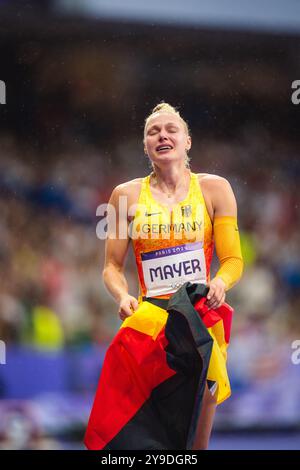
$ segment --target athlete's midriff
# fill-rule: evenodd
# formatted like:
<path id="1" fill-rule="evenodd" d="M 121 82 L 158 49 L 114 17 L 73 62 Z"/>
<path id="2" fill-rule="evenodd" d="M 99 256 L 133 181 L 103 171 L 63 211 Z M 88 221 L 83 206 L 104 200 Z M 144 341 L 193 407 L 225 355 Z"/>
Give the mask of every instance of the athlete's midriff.
<path id="1" fill-rule="evenodd" d="M 168 298 L 183 284 L 187 281 L 206 284 L 209 280 L 210 267 L 213 251 L 213 237 L 211 220 L 208 214 L 198 178 L 196 174 L 192 173 L 188 193 L 185 199 L 177 204 L 171 211 L 168 207 L 161 204 L 153 198 L 150 188 L 150 175 L 143 178 L 138 203 L 138 207 L 131 228 L 131 235 L 137 266 L 139 279 L 140 297 L 147 297 Z"/>

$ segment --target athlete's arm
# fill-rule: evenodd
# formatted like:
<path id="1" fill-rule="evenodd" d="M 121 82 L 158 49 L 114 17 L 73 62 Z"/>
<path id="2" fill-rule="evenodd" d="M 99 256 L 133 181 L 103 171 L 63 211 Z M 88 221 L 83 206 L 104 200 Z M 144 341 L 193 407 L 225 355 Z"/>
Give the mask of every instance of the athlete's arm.
<path id="1" fill-rule="evenodd" d="M 127 213 L 122 213 L 119 209 L 119 196 L 126 196 L 122 184 L 114 189 L 110 198 L 109 203 L 115 210 L 108 210 L 108 215 L 107 219 L 108 225 L 107 236 L 105 246 L 105 261 L 102 275 L 103 281 L 107 289 L 119 305 L 119 315 L 122 320 L 131 315 L 133 310 L 138 307 L 138 303 L 137 299 L 128 293 L 128 285 L 124 273 L 124 266 L 129 244 Z"/>
<path id="2" fill-rule="evenodd" d="M 235 197 L 229 182 L 224 178 L 215 176 L 211 176 L 206 184 L 209 188 L 209 194 L 213 209 L 213 220 L 214 238 L 217 256 L 220 262 L 220 267 L 215 277 L 210 281 L 209 285 L 210 289 L 207 296 L 208 300 L 207 304 L 211 308 L 216 308 L 222 305 L 225 300 L 225 292 L 235 285 L 241 277 L 243 269 L 243 261 L 241 252 L 239 235 L 237 223 L 237 206 Z"/>

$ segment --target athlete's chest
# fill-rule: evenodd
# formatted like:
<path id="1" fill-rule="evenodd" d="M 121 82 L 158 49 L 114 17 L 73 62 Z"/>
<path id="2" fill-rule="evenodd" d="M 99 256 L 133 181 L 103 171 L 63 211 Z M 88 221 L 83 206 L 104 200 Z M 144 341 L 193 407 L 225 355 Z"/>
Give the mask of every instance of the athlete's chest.
<path id="1" fill-rule="evenodd" d="M 160 219 L 164 219 L 164 223 L 180 223 L 182 218 L 189 219 L 189 222 L 193 222 L 193 216 L 201 214 L 203 210 L 203 204 L 205 204 L 205 208 L 211 221 L 213 220 L 213 207 L 210 199 L 210 195 L 202 189 L 202 198 L 199 198 L 197 194 L 189 192 L 188 188 L 184 188 L 175 195 L 170 197 L 154 188 L 151 187 L 151 197 L 142 198 L 143 205 L 146 206 L 145 215 L 149 214 L 160 215 Z M 136 211 L 141 201 L 142 181 L 136 185 L 128 195 L 128 212 L 127 214 L 128 222 L 132 222 L 136 215 Z M 200 189 L 201 187 L 201 183 L 198 179 Z"/>
<path id="2" fill-rule="evenodd" d="M 145 206 L 140 207 L 137 211 L 134 219 L 131 223 L 131 228 L 130 235 L 132 239 L 158 240 L 167 242 L 167 240 L 177 240 L 188 241 L 203 240 L 204 234 L 204 221 L 203 206 L 199 205 L 195 206 L 191 204 L 177 206 L 170 211 L 161 207 L 153 205 Z"/>

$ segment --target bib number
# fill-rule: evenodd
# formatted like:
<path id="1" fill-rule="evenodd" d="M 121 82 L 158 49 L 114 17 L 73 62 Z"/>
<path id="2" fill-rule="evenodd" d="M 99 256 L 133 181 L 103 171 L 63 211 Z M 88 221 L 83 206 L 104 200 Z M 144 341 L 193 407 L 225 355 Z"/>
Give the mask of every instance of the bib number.
<path id="1" fill-rule="evenodd" d="M 201 283 L 206 284 L 206 266 L 203 246 L 201 242 L 195 242 L 153 251 L 141 254 L 143 273 L 148 297 L 169 294 L 176 292 L 181 285 L 188 281 L 195 283 Z"/>

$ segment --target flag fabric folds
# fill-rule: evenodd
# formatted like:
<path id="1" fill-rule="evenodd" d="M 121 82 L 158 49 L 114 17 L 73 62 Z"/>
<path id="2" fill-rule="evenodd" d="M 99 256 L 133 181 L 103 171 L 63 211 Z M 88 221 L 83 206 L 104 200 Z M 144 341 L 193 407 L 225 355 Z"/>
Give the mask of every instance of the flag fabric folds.
<path id="1" fill-rule="evenodd" d="M 230 336 L 231 321 L 233 310 L 227 303 L 215 310 L 209 310 L 205 304 L 208 288 L 201 284 L 192 284 L 187 282 L 168 299 L 147 298 L 142 301 L 134 314 L 126 319 L 107 350 L 84 440 L 86 447 L 92 450 L 179 450 L 192 448 L 200 412 L 206 382 L 216 385 L 217 403 L 225 400 L 230 394 L 230 386 L 226 369 L 226 351 Z"/>

